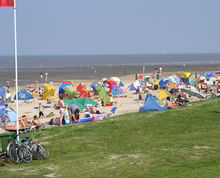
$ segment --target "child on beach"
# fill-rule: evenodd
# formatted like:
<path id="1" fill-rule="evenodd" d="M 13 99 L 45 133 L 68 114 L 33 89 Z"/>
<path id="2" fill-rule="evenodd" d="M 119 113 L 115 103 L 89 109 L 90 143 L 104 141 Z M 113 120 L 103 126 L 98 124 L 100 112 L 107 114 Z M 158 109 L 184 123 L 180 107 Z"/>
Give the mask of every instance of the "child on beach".
<path id="1" fill-rule="evenodd" d="M 41 118 L 41 116 L 45 117 L 43 111 L 43 107 L 41 103 L 39 103 L 39 118 Z"/>
<path id="2" fill-rule="evenodd" d="M 60 127 L 62 124 L 63 119 L 65 108 L 64 99 L 63 95 L 58 96 L 60 97 L 60 101 L 59 99 L 58 103 L 60 111 Z"/>

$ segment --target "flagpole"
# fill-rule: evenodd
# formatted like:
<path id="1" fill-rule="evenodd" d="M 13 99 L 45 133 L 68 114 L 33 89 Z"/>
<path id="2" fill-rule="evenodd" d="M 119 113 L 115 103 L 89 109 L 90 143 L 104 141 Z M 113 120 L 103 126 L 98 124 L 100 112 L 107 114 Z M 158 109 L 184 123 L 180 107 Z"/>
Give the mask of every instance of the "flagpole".
<path id="1" fill-rule="evenodd" d="M 16 9 L 16 0 L 14 0 L 14 35 L 15 41 L 14 39 L 15 45 L 14 43 L 15 47 L 15 79 L 16 95 L 16 126 L 17 136 L 19 133 L 19 117 L 18 102 L 18 78 L 17 63 L 17 24 Z M 19 135 L 17 138 L 18 142 L 19 140 Z"/>

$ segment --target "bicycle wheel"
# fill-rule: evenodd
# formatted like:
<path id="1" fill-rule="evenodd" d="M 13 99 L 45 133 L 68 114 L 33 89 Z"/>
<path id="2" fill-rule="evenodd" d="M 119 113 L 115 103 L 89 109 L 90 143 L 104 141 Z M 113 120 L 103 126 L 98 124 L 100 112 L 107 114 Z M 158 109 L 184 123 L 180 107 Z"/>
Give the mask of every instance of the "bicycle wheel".
<path id="1" fill-rule="evenodd" d="M 37 148 L 36 150 L 38 155 L 40 155 L 41 159 L 48 159 L 49 157 L 49 153 L 47 149 L 43 146 L 39 144 L 38 143 Z"/>
<path id="2" fill-rule="evenodd" d="M 28 146 L 22 145 L 20 146 L 19 146 L 18 150 L 18 154 L 19 156 L 23 162 L 28 163 L 32 162 L 32 154 Z"/>
<path id="3" fill-rule="evenodd" d="M 38 160 L 43 159 L 43 158 L 40 151 L 39 150 L 39 145 L 34 143 L 34 144 L 31 145 L 31 149 L 33 157 L 33 158 Z"/>
<path id="4" fill-rule="evenodd" d="M 18 145 L 15 143 L 10 143 L 7 148 L 7 155 L 11 161 L 15 162 L 16 163 L 21 163 L 22 161 L 19 156 L 18 153 Z"/>

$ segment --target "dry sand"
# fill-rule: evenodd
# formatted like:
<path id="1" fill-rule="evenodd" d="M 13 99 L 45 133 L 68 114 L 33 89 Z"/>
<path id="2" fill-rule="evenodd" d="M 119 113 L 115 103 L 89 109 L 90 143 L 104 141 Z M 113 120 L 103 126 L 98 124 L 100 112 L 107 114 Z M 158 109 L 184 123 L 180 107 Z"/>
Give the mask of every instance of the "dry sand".
<path id="1" fill-rule="evenodd" d="M 117 108 L 115 115 L 119 115 L 127 113 L 138 112 L 140 108 L 141 103 L 138 99 L 139 96 L 133 91 L 126 91 L 126 93 L 127 97 L 125 97 L 113 98 L 116 103 L 115 105 Z M 45 100 L 40 100 L 37 98 L 33 99 L 26 102 L 24 101 L 19 101 L 19 116 L 26 115 L 31 120 L 35 114 L 38 116 L 38 109 L 34 109 L 34 107 L 38 107 L 40 102 L 43 105 L 48 105 Z M 49 113 L 54 112 L 55 116 L 47 118 L 42 118 L 39 120 L 43 123 L 48 122 L 51 118 L 58 117 L 59 117 L 59 110 L 55 110 L 53 107 L 51 108 L 44 109 L 44 114 L 46 117 Z M 126 89 L 129 85 L 135 81 L 135 76 L 134 74 L 132 75 L 128 75 L 120 77 L 121 81 L 124 82 L 124 88 Z M 98 81 L 96 80 L 74 80 L 73 82 L 74 86 L 78 85 L 78 84 L 83 82 L 84 83 L 89 87 L 91 85 L 92 81 Z M 112 108 L 113 107 L 98 107 L 97 109 L 101 112 L 110 113 Z M 9 107 L 16 109 L 16 104 L 15 102 L 13 103 L 9 103 Z M 57 103 L 58 103 L 58 98 L 51 104 L 50 105 L 52 106 Z M 26 88 L 28 87 L 22 86 L 24 87 L 19 87 L 19 89 Z M 0 128 L 0 133 L 5 131 L 4 130 Z M 12 88 L 12 92 L 16 89 Z M 152 73 L 147 75 L 152 76 Z M 163 74 L 167 76 L 168 73 Z"/>
<path id="2" fill-rule="evenodd" d="M 115 115 L 119 115 L 127 113 L 135 112 L 139 112 L 140 102 L 136 100 L 138 99 L 138 95 L 133 91 L 127 91 L 126 93 L 127 97 L 122 97 L 114 98 L 114 100 L 116 104 L 114 106 L 118 107 L 117 108 Z M 40 102 L 43 106 L 48 105 L 46 100 L 41 100 L 38 98 L 34 98 L 36 99 L 25 101 L 19 101 L 19 116 L 26 115 L 30 120 L 30 122 L 34 115 L 38 115 L 39 110 L 33 108 L 39 106 Z M 47 118 L 42 118 L 39 120 L 43 123 L 49 122 L 50 119 L 55 117 L 59 117 L 59 110 L 56 110 L 52 107 L 53 108 L 48 108 L 44 109 L 44 114 L 46 117 L 49 113 L 54 112 L 55 116 Z M 134 76 L 135 75 L 130 75 L 119 78 L 124 82 L 124 88 L 126 89 L 131 83 L 135 81 Z M 75 86 L 82 82 L 86 84 L 87 86 L 91 85 L 92 81 L 95 81 L 93 80 L 76 80 L 72 82 Z M 101 112 L 110 113 L 112 108 L 113 107 L 98 107 L 97 109 Z M 9 103 L 9 107 L 11 107 L 16 110 L 16 102 L 12 103 Z M 56 98 L 56 100 L 49 106 L 53 106 L 54 104 L 58 103 L 58 98 Z M 4 130 L 0 128 L 0 133 L 4 132 Z M 18 88 L 20 89 L 25 88 L 25 86 L 21 87 Z M 16 89 L 12 88 L 12 92 Z"/>

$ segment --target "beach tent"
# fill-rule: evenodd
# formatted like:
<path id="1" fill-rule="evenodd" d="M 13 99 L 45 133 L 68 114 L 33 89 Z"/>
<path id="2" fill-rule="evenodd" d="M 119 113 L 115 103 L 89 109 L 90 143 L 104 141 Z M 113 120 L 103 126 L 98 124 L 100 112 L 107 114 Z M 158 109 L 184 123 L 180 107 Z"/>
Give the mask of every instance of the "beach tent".
<path id="1" fill-rule="evenodd" d="M 184 78 L 189 78 L 192 74 L 189 72 L 184 72 Z"/>
<path id="2" fill-rule="evenodd" d="M 87 106 L 96 106 L 97 104 L 98 103 L 94 100 L 89 98 L 78 98 L 74 99 L 64 99 L 65 106 L 66 105 L 74 104 L 77 105 L 80 109 L 81 110 L 85 109 Z"/>
<path id="3" fill-rule="evenodd" d="M 0 122 L 3 122 L 4 120 L 5 108 L 5 104 L 2 100 L 0 103 Z"/>
<path id="4" fill-rule="evenodd" d="M 140 108 L 140 112 L 156 111 L 162 111 L 167 110 L 167 108 L 163 106 L 163 105 L 156 97 L 151 95 L 152 94 L 148 94 L 145 99 L 144 106 Z"/>
<path id="5" fill-rule="evenodd" d="M 125 93 L 124 88 L 119 88 L 119 91 L 120 95 L 124 95 Z"/>
<path id="6" fill-rule="evenodd" d="M 108 88 L 104 87 L 103 83 L 102 85 L 98 85 L 97 84 L 96 89 L 100 97 L 106 96 L 107 94 Z"/>
<path id="7" fill-rule="evenodd" d="M 171 83 L 175 83 L 179 84 L 181 80 L 180 79 L 179 77 L 175 75 L 172 75 L 167 77 L 168 79 Z"/>
<path id="8" fill-rule="evenodd" d="M 94 80 L 90 86 L 92 88 L 95 95 L 98 95 L 99 92 L 98 91 L 96 88 L 97 86 L 101 86 L 101 83 L 95 81 Z"/>
<path id="9" fill-rule="evenodd" d="M 101 88 L 101 90 L 99 92 L 99 96 L 102 97 L 107 96 L 107 89 L 105 88 Z"/>
<path id="10" fill-rule="evenodd" d="M 76 97 L 76 91 L 75 87 L 71 86 L 73 85 L 69 85 L 64 87 L 64 92 L 65 96 L 69 99 L 71 99 L 75 97 Z"/>
<path id="11" fill-rule="evenodd" d="M 62 84 L 67 84 L 72 85 L 73 84 L 72 81 L 63 81 Z"/>
<path id="12" fill-rule="evenodd" d="M 111 77 L 110 79 L 111 81 L 115 81 L 117 86 L 120 86 L 120 79 L 117 77 Z"/>
<path id="13" fill-rule="evenodd" d="M 4 99 L 6 94 L 6 92 L 4 88 L 0 88 L 0 97 Z"/>
<path id="14" fill-rule="evenodd" d="M 188 77 L 190 78 L 181 78 L 181 79 L 185 85 L 190 85 L 195 87 L 196 85 L 196 78 L 192 77 Z"/>
<path id="15" fill-rule="evenodd" d="M 96 87 L 99 85 L 101 85 L 99 82 L 93 81 L 91 85 L 89 86 L 93 89 L 94 93 L 96 91 Z"/>
<path id="16" fill-rule="evenodd" d="M 28 100 L 33 99 L 33 98 L 32 94 L 25 90 L 20 90 L 18 93 L 18 100 Z M 15 100 L 16 98 L 16 94 L 14 98 Z"/>
<path id="17" fill-rule="evenodd" d="M 64 94 L 65 92 L 64 87 L 71 85 L 72 84 L 66 83 L 61 83 L 59 89 L 59 94 Z"/>
<path id="18" fill-rule="evenodd" d="M 112 94 L 113 96 L 121 94 L 120 93 L 119 88 L 115 85 L 113 85 L 112 88 Z"/>
<path id="19" fill-rule="evenodd" d="M 160 87 L 161 88 L 162 88 L 170 83 L 171 83 L 168 77 L 165 77 L 161 79 L 159 83 Z"/>
<path id="20" fill-rule="evenodd" d="M 124 84 L 121 80 L 120 83 L 119 87 L 124 87 Z"/>
<path id="21" fill-rule="evenodd" d="M 7 122 L 16 122 L 16 112 L 13 108 L 7 107 L 5 108 L 5 112 L 7 116 Z"/>
<path id="22" fill-rule="evenodd" d="M 49 84 L 44 84 L 44 88 L 43 99 L 45 100 L 49 99 L 47 98 L 49 97 L 54 100 L 56 99 L 56 86 Z"/>
<path id="23" fill-rule="evenodd" d="M 215 73 L 211 72 L 208 72 L 203 74 L 206 78 L 210 78 L 215 76 Z"/>
<path id="24" fill-rule="evenodd" d="M 80 92 L 80 96 L 83 97 L 88 97 L 89 95 L 88 96 L 88 91 L 86 89 L 86 85 L 84 83 L 80 83 L 76 88 L 76 91 Z"/>
<path id="25" fill-rule="evenodd" d="M 144 76 L 144 82 L 146 83 L 150 81 L 150 76 Z"/>
<path id="26" fill-rule="evenodd" d="M 0 122 L 16 122 L 16 111 L 15 113 L 14 109 L 7 107 L 6 108 L 3 102 L 0 102 Z"/>
<path id="27" fill-rule="evenodd" d="M 116 81 L 110 80 L 111 81 L 107 81 L 108 87 L 109 89 L 109 93 L 112 93 L 112 88 L 116 86 L 116 84 L 117 86 Z"/>
<path id="28" fill-rule="evenodd" d="M 129 86 L 128 85 L 128 90 L 131 91 L 132 90 L 136 90 L 140 88 L 141 86 L 141 84 L 139 80 L 136 80 L 136 81 Z"/>
<path id="29" fill-rule="evenodd" d="M 160 89 L 159 94 L 160 100 L 166 99 L 169 95 L 167 91 L 162 89 Z"/>
<path id="30" fill-rule="evenodd" d="M 84 83 L 80 83 L 76 88 L 76 91 L 81 92 L 79 93 L 83 92 L 85 85 Z"/>

